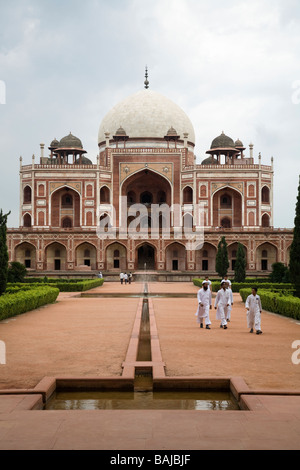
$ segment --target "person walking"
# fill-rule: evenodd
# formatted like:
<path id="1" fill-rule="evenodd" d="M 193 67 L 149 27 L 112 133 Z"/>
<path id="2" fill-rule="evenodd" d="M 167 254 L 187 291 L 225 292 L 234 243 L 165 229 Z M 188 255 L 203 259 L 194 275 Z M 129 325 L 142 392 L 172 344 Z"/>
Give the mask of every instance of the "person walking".
<path id="1" fill-rule="evenodd" d="M 209 315 L 209 311 L 212 307 L 212 298 L 211 291 L 207 282 L 203 280 L 202 284 L 202 288 L 198 290 L 197 297 L 198 302 L 198 306 L 197 311 L 195 315 L 197 316 L 197 323 L 200 323 L 200 328 L 203 328 L 203 322 L 204 320 L 206 329 L 210 329 L 211 322 L 210 319 Z"/>
<path id="2" fill-rule="evenodd" d="M 260 296 L 257 293 L 257 287 L 252 287 L 252 293 L 247 297 L 246 301 L 245 306 L 247 310 L 247 324 L 250 329 L 249 333 L 253 333 L 253 326 L 255 329 L 257 334 L 262 334 L 261 327 L 261 314 L 262 308 Z"/>
<path id="3" fill-rule="evenodd" d="M 205 278 L 205 282 L 209 285 L 208 286 L 212 292 L 212 290 L 211 281 L 210 281 L 208 276 L 206 276 Z"/>
<path id="4" fill-rule="evenodd" d="M 124 274 L 124 279 L 126 285 L 128 281 L 128 276 L 126 272 Z"/>
<path id="5" fill-rule="evenodd" d="M 231 286 L 231 281 L 229 280 L 227 275 L 225 275 L 221 282 L 221 283 L 224 282 L 228 283 L 229 287 Z"/>
<path id="6" fill-rule="evenodd" d="M 120 283 L 123 284 L 124 278 L 124 274 L 122 271 L 120 274 Z"/>
<path id="7" fill-rule="evenodd" d="M 229 294 L 230 302 L 228 307 L 226 307 L 226 318 L 227 322 L 230 322 L 231 318 L 231 314 L 233 303 L 233 295 L 231 286 L 231 282 L 230 285 L 227 280 L 227 287 Z"/>
<path id="8" fill-rule="evenodd" d="M 131 284 L 132 278 L 132 273 L 130 272 L 128 276 L 128 280 L 129 284 Z"/>
<path id="9" fill-rule="evenodd" d="M 229 306 L 230 302 L 230 294 L 227 288 L 227 285 L 225 281 L 221 281 L 221 287 L 217 293 L 215 300 L 215 309 L 217 309 L 216 316 L 217 319 L 221 320 L 220 328 L 227 329 L 226 312 L 226 308 Z"/>

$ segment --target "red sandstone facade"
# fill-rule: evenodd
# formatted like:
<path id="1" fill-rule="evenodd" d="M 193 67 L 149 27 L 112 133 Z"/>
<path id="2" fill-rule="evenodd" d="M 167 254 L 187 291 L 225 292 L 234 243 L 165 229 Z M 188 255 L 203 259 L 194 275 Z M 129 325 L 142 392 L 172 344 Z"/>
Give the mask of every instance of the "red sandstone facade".
<path id="1" fill-rule="evenodd" d="M 132 137 L 122 128 L 106 134 L 105 140 L 99 141 L 99 152 L 96 165 L 87 159 L 80 140 L 72 135 L 51 143 L 49 157 L 44 157 L 42 144 L 40 161 L 25 165 L 20 160 L 20 228 L 8 230 L 8 245 L 10 261 L 18 261 L 37 274 L 63 274 L 71 275 L 79 271 L 102 271 L 105 275 L 128 271 L 142 270 L 146 267 L 157 272 L 182 273 L 194 275 L 215 275 L 215 261 L 217 246 L 222 235 L 226 237 L 230 263 L 229 274 L 233 272 L 238 242 L 242 242 L 246 254 L 248 275 L 259 275 L 269 273 L 273 262 L 278 261 L 288 264 L 290 247 L 293 235 L 291 229 L 274 229 L 273 224 L 273 161 L 270 166 L 262 164 L 260 155 L 255 163 L 251 144 L 249 158 L 244 155 L 245 148 L 239 140 L 235 142 L 223 133 L 213 141 L 207 152 L 210 156 L 197 165 L 193 150 L 194 144 L 186 133 L 182 136 L 172 127 L 162 130 L 162 137 Z M 127 229 L 134 216 L 121 213 L 121 195 L 128 211 L 134 204 L 141 203 L 149 210 L 144 230 L 135 239 L 128 236 Z M 153 238 L 150 231 L 151 221 L 150 207 L 154 204 L 164 204 L 181 209 L 170 213 L 170 232 L 165 234 L 161 218 L 158 234 Z M 198 243 L 198 249 L 187 250 L 186 239 L 176 237 L 176 229 L 188 224 L 193 234 L 204 228 L 204 244 Z M 114 238 L 99 237 L 97 226 L 108 223 L 114 231 Z"/>

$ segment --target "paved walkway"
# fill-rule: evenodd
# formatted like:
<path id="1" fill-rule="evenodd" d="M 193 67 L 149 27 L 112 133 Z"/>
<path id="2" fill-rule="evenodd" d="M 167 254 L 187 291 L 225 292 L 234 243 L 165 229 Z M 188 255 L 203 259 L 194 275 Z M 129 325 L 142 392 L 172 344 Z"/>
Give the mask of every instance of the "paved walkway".
<path id="1" fill-rule="evenodd" d="M 0 449 L 109 449 L 126 450 L 259 449 L 300 449 L 300 365 L 292 363 L 293 341 L 300 340 L 300 323 L 264 311 L 262 317 L 262 335 L 248 334 L 245 309 L 237 293 L 234 297 L 234 306 L 228 330 L 221 330 L 215 318 L 215 310 L 211 310 L 212 330 L 200 329 L 195 317 L 197 288 L 190 283 L 152 283 L 148 284 L 149 300 L 153 308 L 162 358 L 166 365 L 165 371 L 168 378 L 191 377 L 241 377 L 249 390 L 245 399 L 251 411 L 186 411 L 148 410 L 58 411 L 30 410 L 38 396 L 30 393 L 45 376 L 58 377 L 121 377 L 122 366 L 130 341 L 140 300 L 137 296 L 143 292 L 143 284 L 121 285 L 117 283 L 108 283 L 93 290 L 93 294 L 104 294 L 111 297 L 80 297 L 72 292 L 59 294 L 58 302 L 0 323 L 0 339 L 6 343 L 6 364 L 0 367 Z M 185 297 L 165 298 L 154 295 L 173 294 L 195 294 L 195 298 Z M 126 298 L 116 297 L 121 293 L 129 294 Z"/>

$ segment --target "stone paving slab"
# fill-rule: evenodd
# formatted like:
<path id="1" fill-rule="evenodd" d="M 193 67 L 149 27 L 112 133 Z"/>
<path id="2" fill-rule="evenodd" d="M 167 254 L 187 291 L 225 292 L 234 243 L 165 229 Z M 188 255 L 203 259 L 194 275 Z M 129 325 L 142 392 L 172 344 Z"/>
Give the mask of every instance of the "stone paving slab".
<path id="1" fill-rule="evenodd" d="M 191 411 L 123 410 L 83 411 L 18 411 L 11 413 L 9 418 L 0 420 L 0 449 L 7 449 L 102 450 L 194 450 L 214 449 L 237 450 L 255 449 L 299 450 L 300 434 L 300 424 L 299 415 L 280 413 L 237 411 Z"/>

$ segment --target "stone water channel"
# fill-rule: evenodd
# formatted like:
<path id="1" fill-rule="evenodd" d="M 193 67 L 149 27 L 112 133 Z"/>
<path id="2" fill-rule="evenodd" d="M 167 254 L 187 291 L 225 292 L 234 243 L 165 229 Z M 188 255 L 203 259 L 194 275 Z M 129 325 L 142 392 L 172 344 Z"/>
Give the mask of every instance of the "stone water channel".
<path id="1" fill-rule="evenodd" d="M 122 293 L 117 295 L 113 294 L 114 297 L 142 297 L 142 308 L 135 368 L 134 391 L 114 390 L 109 391 L 79 390 L 56 391 L 45 406 L 45 410 L 62 409 L 156 409 L 168 410 L 173 409 L 190 410 L 238 410 L 239 406 L 230 391 L 210 390 L 185 390 L 173 388 L 160 391 L 153 389 L 150 321 L 149 320 L 149 298 L 154 297 L 178 297 L 195 297 L 195 294 L 155 294 L 148 292 L 148 285 L 145 281 L 143 291 L 139 294 L 132 294 Z M 80 293 L 80 297 L 111 297 L 111 294 Z"/>

